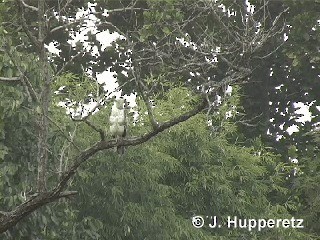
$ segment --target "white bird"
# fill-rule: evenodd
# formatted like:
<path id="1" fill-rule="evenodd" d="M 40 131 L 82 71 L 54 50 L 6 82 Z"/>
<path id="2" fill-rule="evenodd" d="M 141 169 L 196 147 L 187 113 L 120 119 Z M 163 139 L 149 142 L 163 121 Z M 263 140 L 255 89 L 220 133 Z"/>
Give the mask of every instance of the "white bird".
<path id="1" fill-rule="evenodd" d="M 126 122 L 126 117 L 124 105 L 124 100 L 125 99 L 121 98 L 115 101 L 113 107 L 112 105 L 111 114 L 109 119 L 110 125 L 110 132 L 113 137 L 116 138 L 116 141 L 126 136 L 127 129 Z M 116 151 L 120 154 L 124 154 L 124 148 L 125 147 L 121 146 L 120 147 L 116 147 Z"/>

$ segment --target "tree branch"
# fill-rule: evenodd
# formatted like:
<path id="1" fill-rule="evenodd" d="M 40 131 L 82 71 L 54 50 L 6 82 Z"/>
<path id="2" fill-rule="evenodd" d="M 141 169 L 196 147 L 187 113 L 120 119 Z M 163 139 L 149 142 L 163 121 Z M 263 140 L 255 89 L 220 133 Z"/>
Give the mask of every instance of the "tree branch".
<path id="1" fill-rule="evenodd" d="M 4 77 L 0 77 L 0 82 L 21 82 L 22 77 L 10 77 L 12 78 Z"/>
<path id="2" fill-rule="evenodd" d="M 85 52 L 80 51 L 80 52 L 73 56 L 65 63 L 64 64 L 61 68 L 56 74 L 56 76 L 59 76 L 65 69 L 68 65 L 74 61 L 74 59 L 75 59 L 82 54 L 85 54 Z"/>
<path id="3" fill-rule="evenodd" d="M 29 99 L 29 101 L 33 100 L 37 102 L 38 100 L 37 94 L 36 93 L 31 83 L 27 77 L 25 76 L 23 71 L 19 65 L 19 64 L 16 63 L 15 59 L 10 51 L 11 50 L 6 49 L 5 51 L 10 58 L 12 62 L 17 68 L 19 72 L 20 76 L 19 79 L 25 88 Z M 13 79 L 15 79 L 14 77 Z"/>
<path id="4" fill-rule="evenodd" d="M 87 18 L 80 18 L 78 19 L 77 19 L 71 22 L 67 23 L 66 24 L 55 27 L 54 28 L 50 30 L 50 34 L 51 34 L 59 30 L 64 29 L 75 24 L 80 23 L 86 20 L 90 20 Z"/>
<path id="5" fill-rule="evenodd" d="M 137 74 L 132 68 L 132 73 L 135 79 L 136 84 L 140 94 L 146 106 L 149 119 L 150 122 L 153 129 L 156 130 L 159 126 L 153 114 L 152 107 L 149 100 L 146 95 L 148 91 L 140 79 L 140 75 L 138 70 Z M 144 89 L 141 88 L 143 87 Z"/>
<path id="6" fill-rule="evenodd" d="M 65 189 L 69 180 L 76 172 L 79 166 L 86 161 L 95 154 L 100 151 L 112 148 L 116 146 L 133 146 L 141 144 L 147 141 L 158 134 L 171 127 L 185 121 L 194 116 L 203 110 L 207 107 L 207 99 L 203 98 L 200 104 L 190 111 L 180 116 L 169 121 L 165 122 L 160 125 L 154 130 L 139 137 L 128 139 L 123 139 L 116 141 L 117 140 L 102 141 L 98 142 L 78 155 L 75 159 L 73 165 L 69 169 L 69 170 L 64 173 L 59 183 L 52 191 L 56 194 L 60 192 Z"/>
<path id="7" fill-rule="evenodd" d="M 13 211 L 7 212 L 1 212 L 4 213 L 0 215 L 0 233 L 4 232 L 8 229 L 14 226 L 22 219 L 41 207 L 58 199 L 66 197 L 69 197 L 77 194 L 77 192 L 75 191 L 64 191 L 66 192 L 61 192 L 53 194 L 53 192 L 48 192 L 40 193 L 23 203 L 17 207 Z"/>
<path id="8" fill-rule="evenodd" d="M 45 32 L 46 28 L 45 23 L 45 2 L 40 0 L 38 2 L 38 38 L 40 41 L 39 50 L 38 54 L 39 54 L 40 69 L 39 73 L 41 81 L 41 92 L 39 100 L 39 106 L 41 110 L 41 113 L 37 120 L 38 124 L 38 150 L 37 155 L 38 169 L 37 186 L 38 192 L 46 192 L 47 187 L 48 165 L 48 147 L 49 125 L 47 116 L 49 115 L 49 108 L 51 100 L 51 82 L 52 80 L 50 71 L 50 67 L 48 63 L 48 59 L 46 54 L 46 50 L 42 41 L 45 37 Z"/>
<path id="9" fill-rule="evenodd" d="M 141 8 L 133 7 L 129 7 L 127 8 L 122 8 L 107 10 L 107 13 L 119 12 L 128 11 L 140 11 L 138 10 L 143 11 L 147 11 L 150 9 Z"/>
<path id="10" fill-rule="evenodd" d="M 80 152 L 80 148 L 75 144 L 73 140 L 68 137 L 57 123 L 52 119 L 48 116 L 46 116 L 51 123 L 55 125 L 67 141 L 73 145 L 77 150 L 78 151 Z"/>
<path id="11" fill-rule="evenodd" d="M 20 12 L 21 14 L 21 21 L 24 32 L 26 33 L 31 42 L 37 49 L 38 50 L 42 49 L 41 48 L 40 45 L 41 45 L 37 38 L 30 32 L 26 23 L 25 14 L 24 10 L 21 8 Z M 18 0 L 17 0 L 20 4 L 22 3 Z"/>
<path id="12" fill-rule="evenodd" d="M 101 141 L 105 141 L 105 132 L 103 130 L 96 126 L 87 119 L 85 119 L 84 122 L 94 130 L 100 134 Z"/>
<path id="13" fill-rule="evenodd" d="M 63 7 L 61 9 L 59 4 L 59 9 L 58 13 L 59 17 L 61 13 L 66 9 L 67 9 L 67 8 L 72 1 L 73 0 L 67 0 Z"/>
<path id="14" fill-rule="evenodd" d="M 35 7 L 27 4 L 22 0 L 18 0 L 22 3 L 23 6 L 30 9 L 34 11 L 38 11 L 38 8 Z"/>

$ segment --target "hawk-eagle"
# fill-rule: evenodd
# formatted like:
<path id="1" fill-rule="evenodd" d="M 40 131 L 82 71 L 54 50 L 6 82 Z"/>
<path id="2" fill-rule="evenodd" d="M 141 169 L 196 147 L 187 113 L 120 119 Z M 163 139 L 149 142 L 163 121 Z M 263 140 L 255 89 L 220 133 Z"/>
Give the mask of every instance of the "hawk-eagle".
<path id="1" fill-rule="evenodd" d="M 115 100 L 113 107 L 112 105 L 111 114 L 109 119 L 110 125 L 110 131 L 111 135 L 116 139 L 116 141 L 125 137 L 126 137 L 127 130 L 126 117 L 125 106 L 125 102 L 123 98 L 120 98 Z M 123 154 L 124 152 L 124 147 L 122 146 L 118 146 L 117 145 L 116 150 L 118 154 Z"/>

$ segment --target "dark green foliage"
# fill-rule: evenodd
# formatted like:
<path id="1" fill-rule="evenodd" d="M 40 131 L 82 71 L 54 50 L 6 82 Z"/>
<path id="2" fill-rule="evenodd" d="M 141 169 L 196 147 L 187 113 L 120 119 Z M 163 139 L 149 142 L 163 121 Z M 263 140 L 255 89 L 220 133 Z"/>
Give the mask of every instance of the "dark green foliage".
<path id="1" fill-rule="evenodd" d="M 316 107 L 320 105 L 319 73 L 320 71 L 318 62 L 319 48 L 319 1 L 272 1 L 269 7 L 283 5 L 290 8 L 286 15 L 285 33 L 288 38 L 285 42 L 283 38 L 266 45 L 275 49 L 279 46 L 277 51 L 269 57 L 264 59 L 263 64 L 257 66 L 259 70 L 251 77 L 252 83 L 244 85 L 242 104 L 245 110 L 246 116 L 257 127 L 245 126 L 241 127 L 243 134 L 249 137 L 262 135 L 265 142 L 270 146 L 274 146 L 274 151 L 281 154 L 284 165 L 288 164 L 288 157 L 293 157 L 290 153 L 293 145 L 297 151 L 293 156 L 299 160 L 299 164 L 289 164 L 285 171 L 287 176 L 291 175 L 287 180 L 288 194 L 295 209 L 290 209 L 306 219 L 309 227 L 305 230 L 319 235 L 318 220 L 319 207 L 315 204 L 317 188 L 317 173 L 318 164 L 317 141 L 313 141 L 311 136 L 316 124 L 319 123 L 319 111 Z M 294 111 L 298 110 L 294 105 L 298 101 L 310 106 L 309 110 L 312 116 L 311 121 L 303 122 L 297 120 L 300 116 Z M 294 124 L 299 127 L 299 132 L 288 134 L 287 129 Z M 292 171 L 295 166 L 298 170 L 297 176 L 293 178 Z M 279 135 L 284 136 L 277 142 Z M 281 85 L 280 89 L 274 88 Z M 271 134 L 266 134 L 268 129 Z M 270 10 L 271 15 L 274 10 Z M 283 130 L 279 127 L 283 125 Z"/>
<path id="2" fill-rule="evenodd" d="M 314 132 L 313 124 L 319 122 L 319 65 L 319 2 L 272 1 L 266 6 L 269 14 L 261 29 L 272 26 L 271 19 L 288 6 L 291 10 L 285 14 L 285 32 L 290 38 L 285 42 L 281 31 L 252 57 L 246 42 L 237 45 L 231 34 L 225 34 L 224 25 L 232 26 L 236 36 L 243 33 L 241 14 L 230 16 L 219 7 L 218 17 L 206 9 L 206 1 L 183 1 L 177 0 L 155 1 L 115 1 L 97 0 L 96 11 L 101 13 L 106 9 L 119 9 L 106 16 L 95 14 L 101 22 L 97 29 L 128 34 L 127 39 L 119 38 L 103 50 L 94 33 L 89 32 L 85 40 L 72 45 L 67 41 L 80 30 L 82 23 L 55 31 L 43 41 L 48 44 L 53 41 L 61 56 L 50 55 L 51 70 L 61 74 L 53 77 L 52 104 L 49 110 L 50 125 L 49 140 L 49 188 L 55 183 L 77 154 L 99 140 L 99 134 L 83 122 L 72 121 L 64 109 L 58 106 L 59 101 L 65 101 L 67 106 L 73 109 L 98 99 L 98 94 L 105 100 L 98 112 L 89 118 L 91 123 L 107 132 L 111 104 L 104 97 L 103 85 L 97 84 L 95 78 L 86 73 L 88 69 L 97 74 L 110 68 L 115 74 L 124 93 L 141 93 L 133 79 L 132 67 L 150 90 L 149 97 L 156 102 L 154 112 L 157 121 L 163 122 L 190 110 L 199 98 L 197 86 L 209 78 L 218 83 L 233 71 L 224 61 L 205 62 L 205 57 L 213 58 L 211 50 L 221 46 L 221 53 L 235 63 L 253 70 L 252 74 L 240 88 L 234 87 L 232 96 L 214 111 L 200 114 L 184 123 L 167 130 L 143 145 L 127 148 L 125 155 L 119 156 L 110 150 L 101 152 L 83 165 L 69 187 L 79 192 L 78 196 L 44 207 L 1 236 L 5 239 L 178 239 L 317 239 L 319 235 L 319 167 L 318 134 Z M 36 119 L 39 112 L 21 84 L 0 83 L 0 210 L 9 211 L 34 193 L 36 174 L 37 129 Z M 21 27 L 21 10 L 15 1 L 2 1 L 0 5 L 0 22 L 8 22 L 1 27 L 0 77 L 19 77 L 21 68 L 38 91 L 42 83 L 38 72 L 39 64 L 35 49 Z M 195 215 L 215 215 L 225 221 L 228 215 L 243 218 L 305 218 L 305 229 L 275 229 L 249 232 L 243 229 L 195 229 L 190 220 Z M 140 114 L 134 123 L 130 116 L 129 136 L 133 137 L 148 132 L 151 128 L 142 98 L 138 95 L 136 111 Z M 297 123 L 293 102 L 315 103 L 309 108 L 314 116 L 310 123 Z M 73 17 L 79 9 L 87 9 L 87 1 L 75 1 L 62 13 L 63 17 Z M 176 38 L 182 38 L 209 51 L 207 55 L 196 51 L 185 43 L 178 42 Z M 239 13 L 245 6 L 234 1 L 220 1 L 227 7 Z M 36 14 L 27 14 L 27 23 L 34 34 L 37 30 Z M 62 18 L 51 18 L 48 30 L 65 23 Z M 294 123 L 300 127 L 300 132 L 289 135 L 285 130 Z M 58 10 L 59 1 L 47 1 L 47 7 Z M 78 54 L 75 60 L 61 71 L 63 64 Z M 299 158 L 299 164 L 290 164 L 288 157 Z M 258 7 L 264 6 L 264 1 L 250 1 Z M 279 133 L 285 136 L 279 141 L 275 140 Z M 291 173 L 296 166 L 298 172 L 295 177 Z M 92 54 L 94 46 L 100 54 Z M 274 89 L 282 83 L 280 90 Z M 130 7 L 138 8 L 131 12 Z M 85 41 L 89 47 L 84 49 Z"/>
<path id="3" fill-rule="evenodd" d="M 230 230 L 223 228 L 213 231 L 206 226 L 201 230 L 191 226 L 191 217 L 195 215 L 215 215 L 224 220 L 229 216 L 236 216 L 244 218 L 289 218 L 293 216 L 286 210 L 288 202 L 276 201 L 276 196 L 281 196 L 287 192 L 286 188 L 281 187 L 284 176 L 281 172 L 281 164 L 279 157 L 268 152 L 259 140 L 254 141 L 253 147 L 247 148 L 228 137 L 237 134 L 234 124 L 231 120 L 225 120 L 220 133 L 212 134 L 211 128 L 206 125 L 207 119 L 205 115 L 200 115 L 184 123 L 165 132 L 149 143 L 138 147 L 131 147 L 127 149 L 125 155 L 120 156 L 109 150 L 99 154 L 82 168 L 72 185 L 72 189 L 79 191 L 78 201 L 70 202 L 68 209 L 71 218 L 64 219 L 60 217 L 61 224 L 72 231 L 59 231 L 59 238 L 76 239 L 194 239 L 275 239 L 286 239 L 289 235 L 291 239 L 311 239 L 311 237 L 293 229 L 280 229 L 260 232 L 234 229 Z M 179 108 L 179 100 L 184 98 L 185 92 L 177 89 L 167 95 L 175 98 L 171 100 L 177 103 L 176 107 Z M 159 112 L 168 113 L 163 118 L 170 116 L 170 100 L 160 104 Z M 144 117 L 142 113 L 136 125 L 142 124 Z M 86 134 L 89 129 L 81 129 L 82 134 Z M 184 102 L 186 108 L 190 107 Z M 172 109 L 171 114 L 176 110 Z"/>

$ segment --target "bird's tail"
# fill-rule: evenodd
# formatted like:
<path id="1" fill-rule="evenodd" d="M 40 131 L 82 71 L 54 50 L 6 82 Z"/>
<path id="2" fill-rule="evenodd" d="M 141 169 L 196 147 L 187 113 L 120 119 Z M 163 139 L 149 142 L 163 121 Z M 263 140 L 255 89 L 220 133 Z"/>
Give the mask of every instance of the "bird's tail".
<path id="1" fill-rule="evenodd" d="M 121 155 L 124 154 L 124 149 L 125 151 L 124 146 L 117 146 L 116 148 L 116 152 Z"/>

